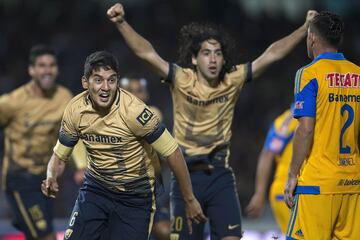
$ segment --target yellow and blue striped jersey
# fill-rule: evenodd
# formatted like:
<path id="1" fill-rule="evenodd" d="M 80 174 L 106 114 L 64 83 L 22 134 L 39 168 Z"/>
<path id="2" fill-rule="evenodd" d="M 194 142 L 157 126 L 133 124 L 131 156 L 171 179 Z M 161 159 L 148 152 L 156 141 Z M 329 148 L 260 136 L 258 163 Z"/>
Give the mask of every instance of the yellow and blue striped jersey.
<path id="1" fill-rule="evenodd" d="M 315 122 L 313 142 L 309 155 L 305 160 L 301 169 L 298 181 L 297 193 L 319 193 L 323 194 L 340 193 L 349 193 L 360 192 L 360 158 L 359 154 L 358 141 L 360 121 L 360 68 L 356 65 L 344 58 L 343 54 L 339 53 L 323 53 L 318 56 L 308 65 L 298 70 L 295 83 L 295 104 L 294 117 L 298 118 L 305 117 L 311 117 L 315 118 Z"/>
<path id="2" fill-rule="evenodd" d="M 293 137 L 297 124 L 297 120 L 293 118 L 293 113 L 292 109 L 289 109 L 276 118 L 268 132 L 264 145 L 264 149 L 272 152 L 275 154 L 276 168 L 274 178 L 274 182 L 278 183 L 284 188 L 287 177 L 288 172 L 288 168 L 290 164 L 292 153 Z"/>

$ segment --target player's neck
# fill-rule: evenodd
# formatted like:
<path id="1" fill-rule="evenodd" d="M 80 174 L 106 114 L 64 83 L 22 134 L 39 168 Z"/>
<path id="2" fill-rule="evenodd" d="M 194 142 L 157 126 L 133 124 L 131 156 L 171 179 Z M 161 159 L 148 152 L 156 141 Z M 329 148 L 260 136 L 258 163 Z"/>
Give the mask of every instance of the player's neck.
<path id="1" fill-rule="evenodd" d="M 47 98 L 51 97 L 54 93 L 56 88 L 55 86 L 48 90 L 45 90 L 40 87 L 35 81 L 36 80 L 31 80 L 30 82 L 30 86 L 31 90 L 33 93 L 35 95 L 42 98 Z"/>
<path id="2" fill-rule="evenodd" d="M 324 53 L 331 52 L 336 53 L 339 51 L 336 48 L 327 46 L 323 46 L 325 47 L 319 47 L 318 49 L 314 49 L 313 52 L 314 58 L 315 58 L 321 54 Z"/>
<path id="3" fill-rule="evenodd" d="M 211 88 L 215 87 L 219 84 L 219 80 L 218 78 L 214 79 L 206 79 L 203 75 L 198 72 L 197 71 L 197 76 L 199 81 L 201 84 Z"/>

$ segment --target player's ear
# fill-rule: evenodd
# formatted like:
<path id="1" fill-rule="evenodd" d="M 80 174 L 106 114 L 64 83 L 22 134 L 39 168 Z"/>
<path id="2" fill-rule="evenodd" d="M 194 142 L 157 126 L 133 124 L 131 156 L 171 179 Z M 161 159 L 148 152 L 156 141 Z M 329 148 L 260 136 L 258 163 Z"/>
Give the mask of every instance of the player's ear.
<path id="1" fill-rule="evenodd" d="M 85 89 L 88 89 L 88 83 L 89 85 L 88 79 L 84 76 L 83 75 L 81 79 L 82 83 L 82 87 Z"/>
<path id="2" fill-rule="evenodd" d="M 197 60 L 195 55 L 192 55 L 192 64 L 195 66 L 197 66 Z"/>
<path id="3" fill-rule="evenodd" d="M 32 65 L 29 65 L 28 68 L 28 74 L 32 77 L 34 73 L 34 69 Z"/>

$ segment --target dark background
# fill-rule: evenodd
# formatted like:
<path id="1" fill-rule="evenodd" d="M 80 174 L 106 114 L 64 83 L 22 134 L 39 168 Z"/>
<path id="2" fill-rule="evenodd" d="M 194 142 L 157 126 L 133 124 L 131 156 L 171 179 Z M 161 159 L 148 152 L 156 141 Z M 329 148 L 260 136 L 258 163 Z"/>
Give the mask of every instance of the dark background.
<path id="1" fill-rule="evenodd" d="M 97 50 L 109 50 L 119 58 L 122 76 L 144 77 L 148 80 L 150 93 L 150 105 L 159 106 L 163 113 L 166 125 L 172 129 L 172 107 L 170 94 L 167 86 L 161 84 L 158 77 L 150 72 L 130 51 L 113 25 L 106 17 L 106 10 L 117 1 L 83 0 L 0 0 L 0 94 L 6 93 L 27 82 L 29 78 L 27 71 L 28 52 L 32 45 L 40 43 L 50 44 L 58 51 L 60 71 L 58 82 L 72 90 L 75 95 L 81 91 L 80 81 L 86 56 Z M 166 0 L 128 0 L 123 2 L 128 22 L 141 34 L 150 41 L 161 56 L 172 63 L 177 60 L 177 42 L 178 32 L 181 26 L 192 21 L 208 21 L 220 24 L 236 39 L 238 63 L 242 63 L 254 60 L 274 41 L 290 33 L 304 23 L 307 9 L 330 10 L 342 16 L 346 27 L 344 41 L 340 51 L 344 52 L 346 58 L 359 64 L 360 48 L 360 21 L 359 12 L 360 2 L 347 0 L 255 0 L 184 0 L 180 1 Z M 273 65 L 257 80 L 245 86 L 240 95 L 234 114 L 231 163 L 236 175 L 239 195 L 242 207 L 246 206 L 253 192 L 257 157 L 262 147 L 267 130 L 274 118 L 288 107 L 293 97 L 293 83 L 296 70 L 311 61 L 307 58 L 305 39 L 286 58 Z M 62 191 L 57 201 L 57 217 L 68 217 L 75 199 L 77 188 L 72 179 L 73 168 L 68 168 L 62 181 Z M 8 216 L 3 194 L 0 194 L 0 217 Z M 3 141 L 0 147 L 1 156 L 3 149 Z M 4 132 L 0 131 L 1 139 Z"/>

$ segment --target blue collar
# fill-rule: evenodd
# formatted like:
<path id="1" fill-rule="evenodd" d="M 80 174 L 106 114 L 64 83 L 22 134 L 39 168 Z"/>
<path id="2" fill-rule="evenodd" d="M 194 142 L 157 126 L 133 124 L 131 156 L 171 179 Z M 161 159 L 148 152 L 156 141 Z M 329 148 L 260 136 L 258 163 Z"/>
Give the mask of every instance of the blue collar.
<path id="1" fill-rule="evenodd" d="M 323 59 L 340 60 L 345 60 L 345 58 L 343 54 L 344 53 L 330 52 L 327 52 L 323 53 L 317 56 L 312 62 L 315 62 L 319 60 L 319 59 Z"/>

